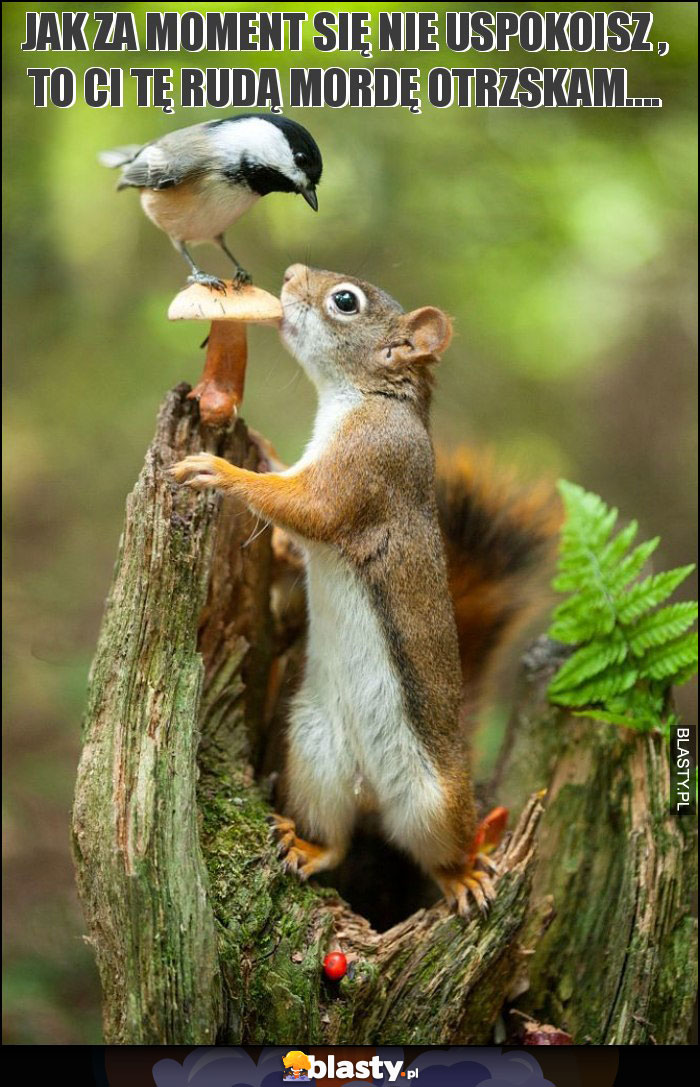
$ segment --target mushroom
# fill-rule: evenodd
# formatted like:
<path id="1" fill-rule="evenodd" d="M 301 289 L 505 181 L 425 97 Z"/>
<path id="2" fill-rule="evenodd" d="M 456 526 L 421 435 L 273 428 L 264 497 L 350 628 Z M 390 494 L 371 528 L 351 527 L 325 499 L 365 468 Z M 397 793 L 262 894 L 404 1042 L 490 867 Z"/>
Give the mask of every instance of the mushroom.
<path id="1" fill-rule="evenodd" d="M 253 285 L 237 286 L 226 280 L 226 290 L 222 291 L 197 283 L 192 284 L 178 294 L 169 306 L 168 315 L 169 320 L 198 320 L 211 322 L 204 370 L 200 380 L 187 396 L 199 401 L 201 421 L 213 426 L 225 425 L 235 418 L 242 401 L 247 357 L 246 325 L 250 323 L 278 325 L 283 317 L 280 299 Z"/>

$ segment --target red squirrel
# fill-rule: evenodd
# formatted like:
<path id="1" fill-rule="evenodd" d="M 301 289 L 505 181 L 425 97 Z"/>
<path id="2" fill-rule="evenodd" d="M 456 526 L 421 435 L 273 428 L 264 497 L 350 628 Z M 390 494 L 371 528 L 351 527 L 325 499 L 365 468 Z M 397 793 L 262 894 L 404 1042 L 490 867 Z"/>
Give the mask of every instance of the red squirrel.
<path id="1" fill-rule="evenodd" d="M 256 474 L 205 452 L 188 457 L 170 469 L 175 479 L 196 489 L 217 488 L 242 500 L 258 515 L 289 533 L 305 555 L 309 627 L 303 679 L 291 705 L 282 786 L 285 814 L 274 819 L 285 867 L 303 878 L 338 865 L 346 853 L 359 814 L 374 812 L 385 834 L 434 878 L 450 904 L 467 915 L 471 898 L 484 910 L 495 894 L 495 866 L 486 854 L 502 829 L 505 810 L 500 808 L 477 827 L 463 708 L 479 687 L 496 649 L 528 608 L 530 597 L 522 592 L 554 534 L 556 523 L 541 495 L 530 501 L 492 491 L 467 462 L 451 464 L 437 479 L 428 419 L 434 365 L 451 340 L 451 320 L 436 307 L 423 307 L 407 314 L 386 292 L 354 278 L 295 264 L 284 273 L 281 338 L 317 388 L 318 409 L 311 439 L 297 464 L 282 470 Z"/>

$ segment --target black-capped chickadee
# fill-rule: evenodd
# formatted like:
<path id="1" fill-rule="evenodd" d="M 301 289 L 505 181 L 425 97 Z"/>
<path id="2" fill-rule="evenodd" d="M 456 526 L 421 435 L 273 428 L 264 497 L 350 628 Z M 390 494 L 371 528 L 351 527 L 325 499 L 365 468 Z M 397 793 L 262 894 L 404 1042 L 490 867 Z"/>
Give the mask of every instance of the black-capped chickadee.
<path id="1" fill-rule="evenodd" d="M 219 245 L 236 266 L 236 282 L 250 283 L 250 277 L 226 245 L 223 233 L 261 197 L 271 192 L 300 193 L 315 211 L 318 207 L 316 188 L 322 174 L 322 158 L 317 144 L 305 128 L 290 119 L 278 115 L 243 114 L 229 118 L 201 123 L 175 131 L 143 146 L 131 146 L 104 152 L 99 156 L 101 164 L 114 168 L 123 167 L 118 189 L 132 187 L 140 189 L 142 206 L 147 216 L 170 237 L 191 268 L 190 281 L 221 288 L 223 281 L 200 271 L 185 245 L 190 242 L 211 241 Z"/>

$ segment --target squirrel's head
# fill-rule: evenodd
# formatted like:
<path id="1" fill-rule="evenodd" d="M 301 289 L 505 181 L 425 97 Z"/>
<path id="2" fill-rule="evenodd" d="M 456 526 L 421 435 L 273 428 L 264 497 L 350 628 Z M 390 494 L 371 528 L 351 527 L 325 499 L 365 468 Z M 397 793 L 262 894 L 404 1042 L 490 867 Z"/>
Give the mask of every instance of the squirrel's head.
<path id="1" fill-rule="evenodd" d="M 380 289 L 349 276 L 295 264 L 287 269 L 281 294 L 283 314 L 280 336 L 319 390 L 335 386 L 351 386 L 363 392 L 383 392 L 402 397 L 416 397 L 430 387 L 430 364 L 436 362 L 451 340 L 451 323 L 446 315 L 434 307 L 423 307 L 406 314 L 396 301 Z"/>

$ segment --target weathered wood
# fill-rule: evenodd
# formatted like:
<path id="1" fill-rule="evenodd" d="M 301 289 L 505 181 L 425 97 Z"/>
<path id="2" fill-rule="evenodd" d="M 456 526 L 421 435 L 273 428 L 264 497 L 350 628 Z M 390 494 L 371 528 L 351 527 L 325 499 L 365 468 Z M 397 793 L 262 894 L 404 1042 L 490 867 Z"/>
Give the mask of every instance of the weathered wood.
<path id="1" fill-rule="evenodd" d="M 258 463 L 241 424 L 223 433 L 200 431 L 197 406 L 186 399 L 189 388 L 183 385 L 166 398 L 141 475 L 127 503 L 125 528 L 90 680 L 83 751 L 77 780 L 73 831 L 79 886 L 102 980 L 106 1039 L 118 1043 L 202 1042 L 215 1040 L 221 1013 L 221 983 L 215 928 L 199 837 L 196 798 L 197 715 L 203 689 L 207 692 L 208 722 L 213 734 L 230 706 L 241 702 L 243 677 L 252 677 L 247 698 L 260 698 L 255 681 L 266 642 L 267 614 L 255 581 L 261 578 L 266 599 L 267 540 L 240 547 L 260 526 L 245 511 L 223 508 L 216 495 L 195 501 L 170 482 L 165 469 L 176 460 L 205 446 L 252 468 Z M 231 618 L 223 619 L 217 607 L 207 607 L 213 568 L 230 555 L 230 583 L 220 597 L 231 605 Z M 204 634 L 217 627 L 216 646 L 203 663 L 197 636 L 203 621 Z"/>
<path id="2" fill-rule="evenodd" d="M 245 774 L 237 776 L 207 760 L 199 794 L 204 814 L 202 843 L 209 865 L 227 1000 L 220 1041 L 228 1043 L 283 1044 L 294 1038 L 308 1044 L 381 1044 L 483 1043 L 489 1039 L 496 1015 L 522 967 L 520 938 L 530 917 L 530 881 L 534 835 L 541 810 L 536 799 L 504 853 L 496 854 L 509 871 L 501 882 L 498 899 L 487 921 L 475 916 L 466 924 L 441 905 L 419 912 L 386 933 L 378 934 L 331 891 L 299 883 L 284 874 L 269 844 L 266 819 L 269 809 Z M 349 973 L 337 986 L 322 979 L 321 964 L 326 951 L 340 945 L 351 963 Z"/>
<path id="3" fill-rule="evenodd" d="M 526 1013 L 570 1029 L 576 1041 L 681 1040 L 687 1019 L 688 985 L 679 996 L 690 924 L 680 875 L 689 864 L 686 839 L 662 811 L 663 760 L 656 740 L 607 732 L 604 743 L 589 722 L 569 723 L 542 702 L 542 681 L 533 683 L 520 701 L 520 732 L 509 741 L 496 786 L 496 796 L 523 816 L 498 856 L 505 871 L 490 917 L 461 921 L 441 905 L 420 911 L 381 934 L 327 888 L 301 884 L 283 872 L 269 837 L 267 781 L 256 781 L 253 767 L 274 765 L 267 739 L 282 657 L 291 646 L 271 603 L 271 534 L 235 501 L 172 487 L 165 467 L 204 446 L 250 468 L 259 458 L 242 422 L 225 432 L 200 431 L 197 409 L 182 386 L 166 398 L 143 471 L 128 502 L 125 531 L 92 673 L 74 815 L 74 842 L 80 892 L 102 980 L 106 1042 L 137 1043 L 488 1043 L 503 1004 L 516 992 Z M 352 965 L 339 986 L 323 980 L 323 955 L 341 945 Z M 534 851 L 542 807 L 534 792 L 551 787 L 539 864 Z M 558 914 L 545 936 L 553 894 Z"/>
<path id="4" fill-rule="evenodd" d="M 197 628 L 207 595 L 218 508 L 216 499 L 192 505 L 167 483 L 164 470 L 177 451 L 188 452 L 196 439 L 191 426 L 196 407 L 185 408 L 181 391 L 171 394 L 160 414 L 156 433 L 137 484 L 128 499 L 124 531 L 91 676 L 73 819 L 73 835 L 79 887 L 103 985 L 105 1038 L 112 1043 L 156 1043 L 177 1037 L 190 1042 L 215 1039 L 221 1001 L 215 930 L 207 890 L 207 878 L 198 838 L 195 795 L 197 735 L 193 711 L 200 699 L 204 669 L 197 648 Z"/>
<path id="5" fill-rule="evenodd" d="M 642 734 L 582 718 L 570 718 L 547 703 L 543 692 L 557 665 L 555 646 L 543 639 L 526 656 L 522 687 L 494 786 L 500 801 L 517 809 L 534 789 L 547 788 L 546 810 L 538 835 L 538 857 L 533 888 L 534 897 L 551 895 L 557 913 L 530 961 L 530 988 L 517 1005 L 537 1019 L 565 1028 L 580 1044 L 683 1044 L 688 1040 L 697 988 L 697 939 L 691 903 L 696 886 L 696 835 L 693 817 L 681 819 L 670 814 L 669 749 L 659 734 Z"/>

